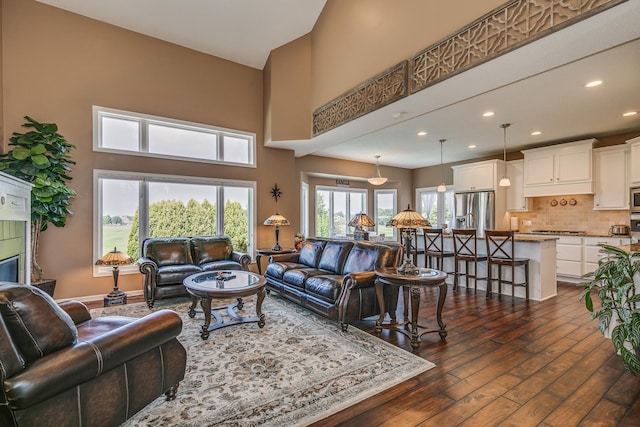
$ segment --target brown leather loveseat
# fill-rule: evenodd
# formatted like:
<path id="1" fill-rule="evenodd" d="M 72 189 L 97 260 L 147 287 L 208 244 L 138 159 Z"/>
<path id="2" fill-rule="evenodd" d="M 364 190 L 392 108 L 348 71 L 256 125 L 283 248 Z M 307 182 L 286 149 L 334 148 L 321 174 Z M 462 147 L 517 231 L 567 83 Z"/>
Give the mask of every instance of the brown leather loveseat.
<path id="1" fill-rule="evenodd" d="M 146 238 L 142 244 L 142 255 L 139 261 L 139 268 L 144 277 L 143 290 L 145 299 L 149 307 L 152 308 L 156 299 L 186 295 L 186 291 L 182 283 L 184 278 L 193 274 L 207 271 L 228 270 L 249 270 L 250 256 L 233 250 L 231 239 L 225 235 L 215 236 L 179 237 L 171 238 Z"/>
<path id="2" fill-rule="evenodd" d="M 350 321 L 363 319 L 380 313 L 375 290 L 375 268 L 399 265 L 403 255 L 402 245 L 390 243 L 376 243 L 365 241 L 355 241 L 308 238 L 299 253 L 274 255 L 270 257 L 265 273 L 267 289 L 276 291 L 283 296 L 324 316 L 339 322 L 343 330 L 347 330 Z M 393 301 L 392 297 L 386 296 L 384 301 Z"/>
<path id="3" fill-rule="evenodd" d="M 58 304 L 49 296 L 35 287 L 0 281 L 0 372 L 2 388 L 0 392 L 0 426 L 118 426 L 164 393 L 168 400 L 174 398 L 179 382 L 185 377 L 186 351 L 176 338 L 182 330 L 182 321 L 175 312 L 168 310 L 155 312 L 140 319 L 117 316 L 108 316 L 92 319 L 85 305 L 75 300 Z"/>

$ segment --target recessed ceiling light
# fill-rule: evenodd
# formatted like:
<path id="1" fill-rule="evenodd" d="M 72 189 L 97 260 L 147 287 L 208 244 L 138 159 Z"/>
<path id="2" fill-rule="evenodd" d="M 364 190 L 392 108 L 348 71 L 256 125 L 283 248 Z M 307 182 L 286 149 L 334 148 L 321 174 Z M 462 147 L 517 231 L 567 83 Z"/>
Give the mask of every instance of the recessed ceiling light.
<path id="1" fill-rule="evenodd" d="M 628 111 L 630 112 L 626 112 L 622 115 L 625 117 L 633 116 L 637 114 L 637 112 L 635 111 Z"/>
<path id="2" fill-rule="evenodd" d="M 423 136 L 427 135 L 427 132 L 423 131 L 421 131 L 416 134 L 419 136 Z"/>
<path id="3" fill-rule="evenodd" d="M 590 88 L 592 88 L 601 85 L 603 82 L 599 80 L 594 80 L 596 81 L 592 81 L 586 84 L 585 87 Z"/>
<path id="4" fill-rule="evenodd" d="M 539 131 L 534 131 L 530 134 L 533 136 L 536 136 L 541 134 L 543 132 Z"/>
<path id="5" fill-rule="evenodd" d="M 483 117 L 490 117 L 494 115 L 495 113 L 492 111 L 488 111 L 484 113 L 483 112 Z"/>
<path id="6" fill-rule="evenodd" d="M 468 147 L 469 149 L 473 149 L 477 147 L 475 144 L 470 145 Z"/>

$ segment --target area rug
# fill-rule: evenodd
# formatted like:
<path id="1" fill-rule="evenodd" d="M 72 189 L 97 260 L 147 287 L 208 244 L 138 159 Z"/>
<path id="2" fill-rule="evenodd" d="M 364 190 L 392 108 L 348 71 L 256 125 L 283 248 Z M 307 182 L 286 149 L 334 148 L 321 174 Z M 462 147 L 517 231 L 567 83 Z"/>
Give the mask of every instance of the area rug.
<path id="1" fill-rule="evenodd" d="M 202 312 L 192 319 L 186 315 L 190 299 L 158 300 L 153 310 L 168 308 L 176 311 L 183 318 L 183 330 L 178 340 L 187 348 L 187 362 L 185 378 L 180 384 L 176 400 L 168 402 L 161 396 L 123 425 L 129 426 L 303 426 L 318 421 L 429 369 L 436 365 L 351 326 L 344 333 L 336 322 L 327 320 L 276 296 L 267 296 L 261 308 L 266 317 L 266 326 L 261 329 L 254 323 L 235 325 L 213 331 L 207 341 L 202 340 L 199 333 L 203 320 Z M 150 312 L 145 302 L 91 310 L 93 316 L 114 315 L 141 317 Z M 248 298 L 241 313 L 249 317 L 255 314 L 254 298 Z"/>

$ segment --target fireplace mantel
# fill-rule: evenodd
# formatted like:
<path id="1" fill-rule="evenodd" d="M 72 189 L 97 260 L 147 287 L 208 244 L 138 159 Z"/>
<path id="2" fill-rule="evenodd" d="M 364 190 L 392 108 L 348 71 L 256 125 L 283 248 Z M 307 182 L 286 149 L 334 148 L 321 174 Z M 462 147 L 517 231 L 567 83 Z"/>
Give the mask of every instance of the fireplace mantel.
<path id="1" fill-rule="evenodd" d="M 20 282 L 30 284 L 31 256 L 31 229 L 30 225 L 31 207 L 31 184 L 0 171 L 0 224 L 2 224 L 0 232 L 0 259 L 16 255 L 20 256 L 19 270 Z"/>

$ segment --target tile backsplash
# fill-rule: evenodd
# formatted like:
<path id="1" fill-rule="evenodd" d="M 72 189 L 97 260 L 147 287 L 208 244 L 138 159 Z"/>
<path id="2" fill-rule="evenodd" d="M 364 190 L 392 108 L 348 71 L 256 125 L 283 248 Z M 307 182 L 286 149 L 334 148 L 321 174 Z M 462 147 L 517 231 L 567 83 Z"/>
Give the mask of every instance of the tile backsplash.
<path id="1" fill-rule="evenodd" d="M 558 196 L 529 198 L 528 204 L 529 212 L 512 212 L 509 216 L 518 218 L 520 232 L 529 232 L 533 230 L 552 230 L 583 231 L 589 233 L 607 235 L 611 225 L 630 225 L 629 210 L 593 210 L 594 195 L 570 195 L 568 196 Z M 531 226 L 524 226 L 522 221 L 531 221 Z"/>

